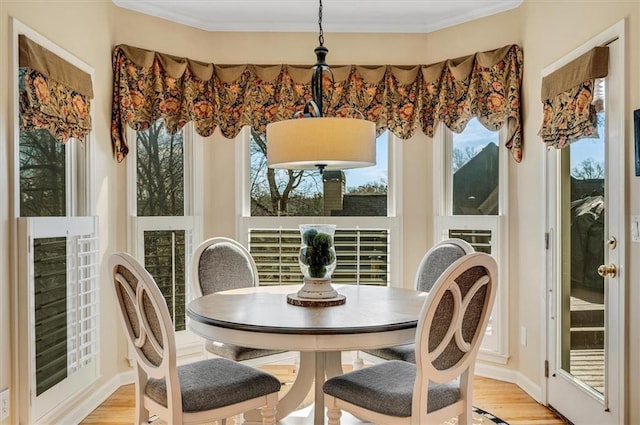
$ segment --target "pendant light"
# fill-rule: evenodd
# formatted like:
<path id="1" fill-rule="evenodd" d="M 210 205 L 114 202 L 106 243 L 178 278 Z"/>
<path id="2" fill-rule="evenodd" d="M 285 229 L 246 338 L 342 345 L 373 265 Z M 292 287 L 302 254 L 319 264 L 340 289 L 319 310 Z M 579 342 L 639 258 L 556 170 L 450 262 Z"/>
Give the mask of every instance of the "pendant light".
<path id="1" fill-rule="evenodd" d="M 326 61 L 328 50 L 324 45 L 324 38 L 322 24 L 322 0 L 319 0 L 319 46 L 314 49 L 317 60 L 313 68 L 311 84 L 313 101 L 307 101 L 302 111 L 297 112 L 292 119 L 285 120 L 268 124 L 266 129 L 267 149 L 267 165 L 271 168 L 298 169 L 338 170 L 371 166 L 375 165 L 375 156 L 376 128 L 374 123 L 363 118 L 350 118 L 326 116 L 323 106 L 323 86 L 322 81 L 324 72 L 328 72 L 333 85 L 333 75 Z"/>

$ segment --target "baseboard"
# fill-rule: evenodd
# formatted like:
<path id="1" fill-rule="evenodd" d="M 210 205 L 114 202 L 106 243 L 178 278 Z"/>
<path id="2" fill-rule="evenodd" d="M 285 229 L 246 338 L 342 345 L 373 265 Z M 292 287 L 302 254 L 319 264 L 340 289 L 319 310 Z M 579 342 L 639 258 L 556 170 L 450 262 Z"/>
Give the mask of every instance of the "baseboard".
<path id="1" fill-rule="evenodd" d="M 517 375 L 517 380 L 515 383 L 526 392 L 539 403 L 543 405 L 543 395 L 542 388 L 527 377 L 519 372 Z"/>
<path id="2" fill-rule="evenodd" d="M 72 406 L 57 417 L 46 420 L 46 423 L 59 425 L 66 424 L 78 424 L 83 420 L 110 396 L 122 385 L 133 383 L 134 379 L 134 374 L 132 370 L 119 374 L 113 377 L 98 388 L 82 393 L 77 399 L 70 403 Z"/>
<path id="3" fill-rule="evenodd" d="M 481 376 L 515 384 L 519 387 L 540 404 L 543 398 L 542 395 L 542 390 L 540 386 L 536 384 L 520 372 L 503 367 L 486 364 L 477 362 L 475 368 L 475 374 Z"/>
<path id="4" fill-rule="evenodd" d="M 481 376 L 502 381 L 516 384 L 518 372 L 514 370 L 503 367 L 485 363 L 481 362 L 476 362 L 475 367 L 475 374 Z"/>

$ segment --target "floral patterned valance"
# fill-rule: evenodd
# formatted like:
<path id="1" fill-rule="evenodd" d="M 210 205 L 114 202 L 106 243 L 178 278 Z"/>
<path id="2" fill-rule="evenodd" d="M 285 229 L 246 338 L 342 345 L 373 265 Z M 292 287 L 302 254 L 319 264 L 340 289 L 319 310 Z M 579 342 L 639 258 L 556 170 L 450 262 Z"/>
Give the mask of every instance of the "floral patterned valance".
<path id="1" fill-rule="evenodd" d="M 608 47 L 596 47 L 563 67 L 545 77 L 542 84 L 543 122 L 538 134 L 549 147 L 562 148 L 582 138 L 598 138 L 596 115 L 602 105 L 601 101 L 595 96 L 596 79 L 606 77 L 608 70 Z"/>
<path id="2" fill-rule="evenodd" d="M 22 130 L 47 129 L 55 139 L 64 144 L 71 136 L 82 141 L 91 130 L 90 100 L 93 96 L 91 76 L 21 34 L 19 40 L 19 64 L 24 83 L 24 87 L 20 95 L 20 124 Z"/>
<path id="3" fill-rule="evenodd" d="M 311 66 L 277 65 L 216 65 L 158 53 L 120 44 L 113 52 L 114 82 L 112 120 L 112 143 L 117 162 L 123 161 L 128 152 L 125 135 L 126 124 L 137 130 L 148 128 L 158 118 L 164 118 L 168 132 L 175 132 L 193 120 L 197 134 L 209 137 L 218 126 L 226 138 L 234 138 L 246 124 L 265 135 L 267 123 L 291 118 L 311 97 Z M 522 77 L 523 56 L 519 45 L 510 45 L 496 50 L 431 65 L 399 66 L 331 66 L 335 79 L 332 87 L 325 88 L 327 115 L 346 115 L 357 109 L 368 120 L 375 122 L 379 133 L 387 129 L 402 139 L 409 139 L 418 128 L 431 138 L 440 121 L 455 132 L 461 132 L 471 118 L 476 117 L 487 129 L 496 130 L 508 124 L 508 139 L 506 145 L 518 163 L 522 158 L 522 138 L 520 92 Z"/>

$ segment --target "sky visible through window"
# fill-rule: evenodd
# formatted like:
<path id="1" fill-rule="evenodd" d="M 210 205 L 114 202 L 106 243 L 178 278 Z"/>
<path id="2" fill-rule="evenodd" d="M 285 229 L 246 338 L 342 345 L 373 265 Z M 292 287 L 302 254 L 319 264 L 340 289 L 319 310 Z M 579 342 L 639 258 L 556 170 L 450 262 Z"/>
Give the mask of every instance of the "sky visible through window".
<path id="1" fill-rule="evenodd" d="M 597 127 L 599 136 L 598 138 L 585 138 L 573 143 L 571 149 L 570 162 L 570 166 L 572 170 L 580 167 L 585 160 L 591 159 L 596 163 L 600 163 L 604 168 L 604 159 L 605 155 L 604 142 L 605 134 L 604 113 L 598 113 L 598 123 Z"/>
<path id="2" fill-rule="evenodd" d="M 453 171 L 454 173 L 471 159 L 484 149 L 489 143 L 498 144 L 498 133 L 487 129 L 474 117 L 468 123 L 463 132 L 459 134 L 453 133 L 452 139 L 453 149 Z"/>
<path id="3" fill-rule="evenodd" d="M 370 183 L 383 183 L 386 185 L 388 182 L 388 132 L 385 132 L 376 139 L 376 165 L 370 167 L 344 170 L 347 190 Z"/>
<path id="4" fill-rule="evenodd" d="M 462 134 L 453 133 L 454 148 L 466 151 L 467 148 L 472 148 L 476 153 L 478 152 L 491 141 L 495 141 L 496 137 L 496 133 L 487 129 L 474 118 L 469 121 Z"/>
<path id="5" fill-rule="evenodd" d="M 594 139 L 583 139 L 578 142 L 579 149 L 572 148 L 571 153 L 571 168 L 579 168 L 584 161 L 588 159 L 592 159 L 598 163 L 604 163 L 604 139 L 605 135 L 604 118 L 604 114 L 599 114 L 598 127 L 599 137 Z M 477 154 L 487 143 L 488 134 L 491 139 L 495 139 L 494 133 L 485 128 L 474 118 L 468 124 L 463 133 L 453 135 L 454 139 L 454 148 L 461 149 L 465 152 L 467 148 L 472 148 Z"/>

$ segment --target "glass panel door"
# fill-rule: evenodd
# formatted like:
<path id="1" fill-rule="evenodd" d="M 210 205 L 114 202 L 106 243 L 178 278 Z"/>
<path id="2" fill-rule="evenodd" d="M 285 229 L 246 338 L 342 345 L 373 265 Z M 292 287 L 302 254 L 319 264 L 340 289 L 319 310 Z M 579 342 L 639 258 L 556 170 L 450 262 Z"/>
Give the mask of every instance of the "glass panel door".
<path id="1" fill-rule="evenodd" d="M 595 45 L 607 45 L 609 49 L 609 66 L 607 78 L 595 82 L 596 108 L 602 98 L 602 111 L 598 112 L 596 125 L 599 137 L 578 140 L 560 150 L 550 149 L 547 154 L 548 174 L 547 198 L 548 212 L 547 244 L 548 344 L 548 358 L 547 403 L 573 423 L 606 425 L 624 423 L 625 353 L 625 219 L 625 145 L 624 71 L 624 42 L 618 38 L 625 32 L 621 22 L 571 54 L 565 61 L 569 61 Z M 567 63 L 560 62 L 553 67 Z"/>
<path id="2" fill-rule="evenodd" d="M 604 278 L 598 275 L 598 267 L 605 263 L 605 161 L 604 128 L 605 116 L 603 112 L 598 114 L 598 129 L 601 137 L 597 139 L 582 139 L 563 149 L 561 155 L 561 256 L 561 303 L 561 368 L 600 394 L 604 394 L 604 371 L 605 309 Z"/>

